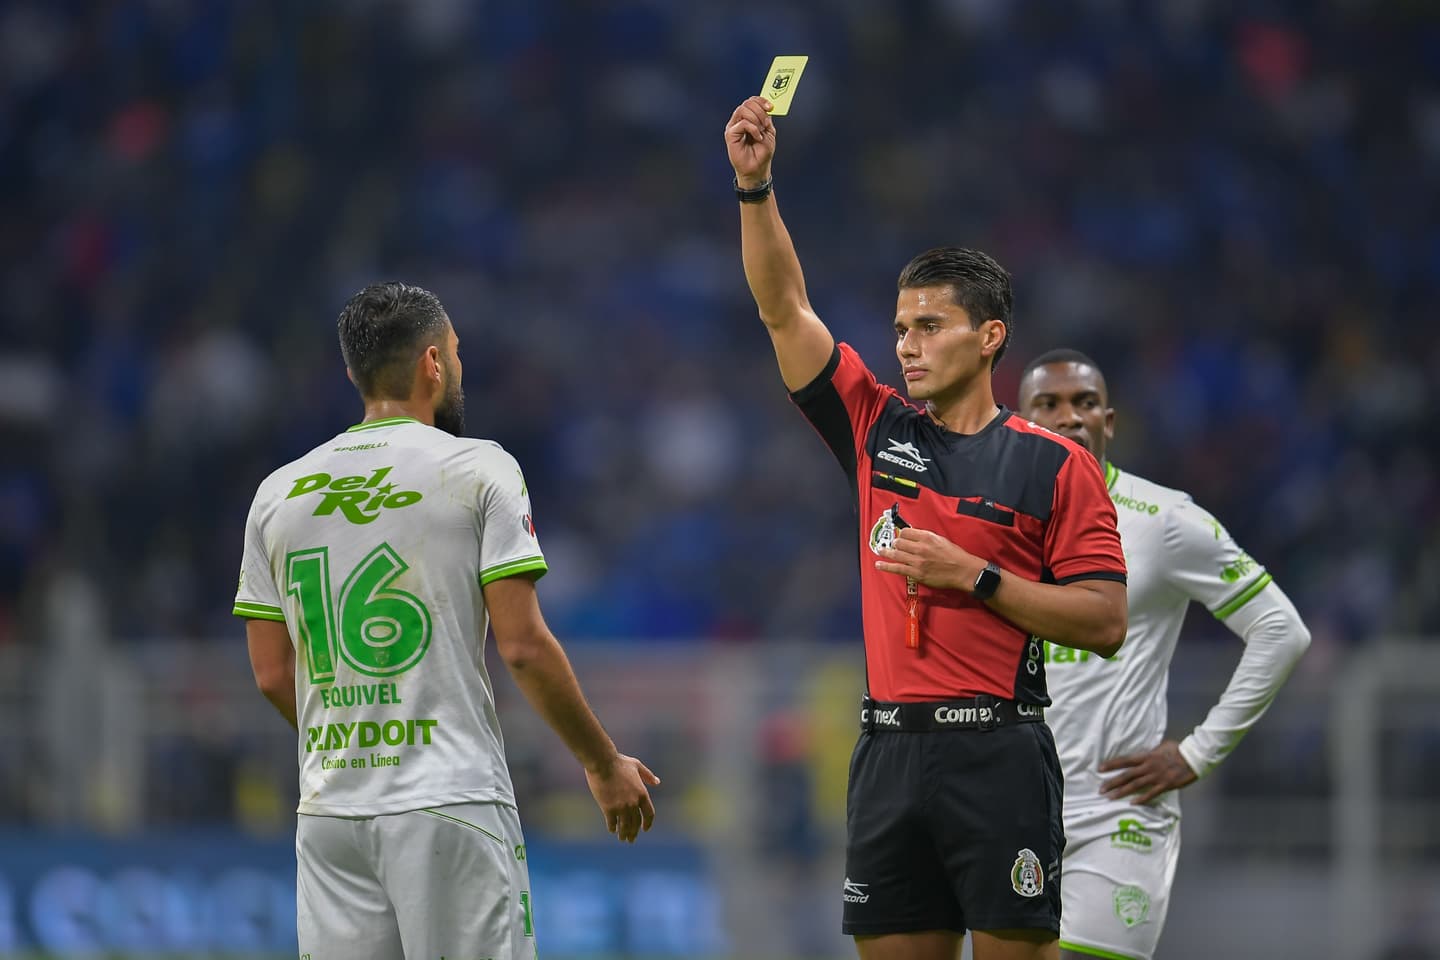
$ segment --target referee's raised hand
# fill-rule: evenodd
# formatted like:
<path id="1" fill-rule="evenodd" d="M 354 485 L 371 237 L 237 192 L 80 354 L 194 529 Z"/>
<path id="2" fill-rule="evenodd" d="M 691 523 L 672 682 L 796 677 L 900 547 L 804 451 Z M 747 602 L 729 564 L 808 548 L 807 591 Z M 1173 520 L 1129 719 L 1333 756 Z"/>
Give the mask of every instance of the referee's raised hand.
<path id="1" fill-rule="evenodd" d="M 738 106 L 726 126 L 725 135 L 728 156 L 736 175 L 737 183 L 743 188 L 754 188 L 770 177 L 770 168 L 776 145 L 776 132 L 774 122 L 768 112 L 771 103 L 763 97 L 752 96 Z"/>
<path id="2" fill-rule="evenodd" d="M 586 770 L 586 779 L 593 796 L 605 817 L 607 829 L 623 842 L 633 843 L 641 832 L 651 829 L 656 813 L 647 787 L 659 785 L 661 779 L 634 757 L 618 754 L 606 768 L 598 771 Z"/>

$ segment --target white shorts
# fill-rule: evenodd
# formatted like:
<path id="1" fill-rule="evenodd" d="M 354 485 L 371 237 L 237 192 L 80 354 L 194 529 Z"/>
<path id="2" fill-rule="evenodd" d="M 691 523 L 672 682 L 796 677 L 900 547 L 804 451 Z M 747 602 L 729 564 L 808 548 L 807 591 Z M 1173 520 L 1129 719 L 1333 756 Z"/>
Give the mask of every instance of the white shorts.
<path id="1" fill-rule="evenodd" d="M 1180 850 L 1179 820 L 1165 813 L 1125 805 L 1103 807 L 1076 816 L 1067 810 L 1065 821 L 1067 840 L 1061 871 L 1062 912 L 1060 942 L 1062 949 L 1117 960 L 1152 960 L 1163 927 Z"/>
<path id="2" fill-rule="evenodd" d="M 299 815 L 297 829 L 297 919 L 300 960 L 436 960 L 441 957 L 531 960 L 536 956 L 524 842 L 516 809 L 499 803 L 455 804 L 386 816 L 351 818 Z"/>

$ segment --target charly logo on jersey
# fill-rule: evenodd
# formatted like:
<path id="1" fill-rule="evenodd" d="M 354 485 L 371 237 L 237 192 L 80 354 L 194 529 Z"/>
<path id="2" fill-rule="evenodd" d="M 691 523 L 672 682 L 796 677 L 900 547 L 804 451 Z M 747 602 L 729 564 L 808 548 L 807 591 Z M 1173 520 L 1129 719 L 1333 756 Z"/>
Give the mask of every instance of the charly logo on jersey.
<path id="1" fill-rule="evenodd" d="M 863 904 L 870 899 L 870 895 L 864 892 L 868 884 L 857 883 L 850 880 L 847 876 L 844 882 L 842 899 L 847 903 Z"/>
<path id="2" fill-rule="evenodd" d="M 1132 928 L 1144 922 L 1148 916 L 1150 901 L 1148 894 L 1141 887 L 1131 884 L 1126 884 L 1115 887 L 1113 898 L 1115 915 L 1126 928 Z"/>
<path id="3" fill-rule="evenodd" d="M 1149 854 L 1153 845 L 1153 841 L 1140 821 L 1129 818 L 1121 818 L 1118 822 L 1116 831 L 1110 834 L 1110 839 L 1112 846 Z"/>
<path id="4" fill-rule="evenodd" d="M 927 471 L 925 464 L 933 459 L 922 457 L 918 448 L 914 442 L 901 442 L 887 437 L 889 449 L 878 453 L 876 458 L 922 473 Z"/>
<path id="5" fill-rule="evenodd" d="M 378 518 L 381 510 L 402 508 L 419 502 L 423 496 L 417 491 L 397 490 L 393 482 L 382 483 L 394 467 L 387 466 L 376 469 L 369 477 L 358 475 L 334 478 L 325 472 L 308 475 L 295 480 L 291 490 L 285 499 L 293 499 L 307 494 L 318 493 L 320 499 L 312 515 L 317 516 L 333 515 L 337 511 L 352 524 L 368 524 Z"/>
<path id="6" fill-rule="evenodd" d="M 1044 872 L 1038 856 L 1030 848 L 1021 848 L 1011 869 L 1011 881 L 1013 890 L 1022 897 L 1031 898 L 1041 895 L 1044 889 Z"/>

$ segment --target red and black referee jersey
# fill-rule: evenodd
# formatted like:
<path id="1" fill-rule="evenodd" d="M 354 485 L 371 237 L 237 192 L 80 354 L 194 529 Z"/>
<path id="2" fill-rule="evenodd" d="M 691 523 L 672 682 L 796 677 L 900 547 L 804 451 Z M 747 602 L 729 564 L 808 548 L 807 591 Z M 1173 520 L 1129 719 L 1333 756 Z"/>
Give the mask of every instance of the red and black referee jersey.
<path id="1" fill-rule="evenodd" d="M 881 701 L 934 701 L 982 694 L 1048 706 L 1042 644 L 965 592 L 919 586 L 920 648 L 906 646 L 907 578 L 875 570 L 875 546 L 887 545 L 894 529 L 888 513 L 895 504 L 904 523 L 938 534 L 1012 575 L 1036 581 L 1063 584 L 1085 579 L 1126 580 L 1126 570 L 1112 504 L 1098 462 L 1084 448 L 1004 409 L 980 432 L 969 436 L 948 431 L 887 386 L 880 385 L 850 345 L 841 343 L 819 377 L 791 396 L 841 463 L 849 479 L 858 514 L 863 623 L 869 694 Z"/>

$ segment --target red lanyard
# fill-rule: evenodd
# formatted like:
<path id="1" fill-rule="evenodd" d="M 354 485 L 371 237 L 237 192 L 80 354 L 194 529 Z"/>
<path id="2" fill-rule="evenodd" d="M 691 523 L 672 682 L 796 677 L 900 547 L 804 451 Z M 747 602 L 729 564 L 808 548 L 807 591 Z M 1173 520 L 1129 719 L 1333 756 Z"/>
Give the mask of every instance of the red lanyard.
<path id="1" fill-rule="evenodd" d="M 906 617 L 905 644 L 907 648 L 918 651 L 920 647 L 920 623 L 918 583 L 914 578 L 906 577 Z M 911 526 L 900 516 L 898 501 L 889 510 L 891 520 L 895 530 L 903 529 Z"/>
<path id="2" fill-rule="evenodd" d="M 907 577 L 907 611 L 905 641 L 908 648 L 919 651 L 920 643 L 920 627 L 918 586 L 917 581 L 912 578 Z"/>

